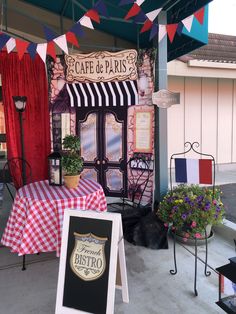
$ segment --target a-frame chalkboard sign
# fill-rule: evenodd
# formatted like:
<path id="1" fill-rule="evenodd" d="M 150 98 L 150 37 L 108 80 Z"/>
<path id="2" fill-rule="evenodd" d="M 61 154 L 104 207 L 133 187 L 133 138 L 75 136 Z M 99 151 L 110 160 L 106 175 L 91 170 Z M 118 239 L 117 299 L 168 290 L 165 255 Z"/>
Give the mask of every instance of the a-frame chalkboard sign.
<path id="1" fill-rule="evenodd" d="M 122 288 L 122 294 L 123 302 L 129 303 L 129 300 L 123 234 L 121 219 L 121 215 L 116 213 L 100 213 L 93 211 L 65 210 L 64 216 L 61 251 L 56 302 L 55 314 L 65 314 L 88 313 L 110 314 L 114 313 L 115 287 Z"/>

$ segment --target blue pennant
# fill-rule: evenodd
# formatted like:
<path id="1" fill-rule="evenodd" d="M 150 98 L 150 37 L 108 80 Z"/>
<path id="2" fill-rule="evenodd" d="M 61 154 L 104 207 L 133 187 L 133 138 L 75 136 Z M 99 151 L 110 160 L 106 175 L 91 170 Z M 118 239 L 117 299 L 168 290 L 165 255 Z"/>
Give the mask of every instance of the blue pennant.
<path id="1" fill-rule="evenodd" d="M 157 35 L 159 27 L 157 23 L 156 25 L 155 22 L 152 26 L 150 34 L 149 41 L 150 41 Z"/>
<path id="2" fill-rule="evenodd" d="M 134 21 L 136 23 L 142 23 L 146 21 L 147 19 L 147 18 L 143 11 L 141 10 L 138 15 L 135 16 Z"/>
<path id="3" fill-rule="evenodd" d="M 120 6 L 133 3 L 136 1 L 134 0 L 121 0 L 119 4 L 119 6 Z"/>
<path id="4" fill-rule="evenodd" d="M 10 38 L 10 36 L 6 34 L 2 33 L 0 36 L 0 50 L 3 48 Z"/>
<path id="5" fill-rule="evenodd" d="M 51 41 L 57 37 L 58 37 L 58 34 L 57 34 L 52 30 L 48 27 L 44 25 L 43 26 L 46 39 L 48 42 Z"/>
<path id="6" fill-rule="evenodd" d="M 34 59 L 36 54 L 37 44 L 35 43 L 30 43 L 27 49 L 32 59 Z"/>
<path id="7" fill-rule="evenodd" d="M 96 4 L 95 3 L 94 7 L 98 12 L 98 14 L 99 12 L 101 16 L 102 15 L 106 17 L 110 17 L 109 16 L 107 9 L 107 8 L 103 0 L 98 0 Z"/>
<path id="8" fill-rule="evenodd" d="M 75 33 L 78 37 L 82 37 L 84 36 L 84 32 L 80 23 L 78 22 L 75 24 L 74 24 L 70 30 L 71 32 Z"/>
<path id="9" fill-rule="evenodd" d="M 179 36 L 181 36 L 182 32 L 184 26 L 182 22 L 180 22 L 179 21 L 178 26 L 176 31 Z"/>

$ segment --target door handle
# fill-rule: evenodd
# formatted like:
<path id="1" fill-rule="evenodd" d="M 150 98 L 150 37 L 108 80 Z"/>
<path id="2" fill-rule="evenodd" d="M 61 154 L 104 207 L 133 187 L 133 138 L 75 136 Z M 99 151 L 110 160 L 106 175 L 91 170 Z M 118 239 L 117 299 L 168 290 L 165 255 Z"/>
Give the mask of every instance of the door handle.
<path id="1" fill-rule="evenodd" d="M 104 159 L 102 162 L 103 165 L 106 163 Z"/>
<path id="2" fill-rule="evenodd" d="M 96 161 L 97 165 L 100 165 L 101 161 L 100 163 L 100 160 L 98 160 Z"/>

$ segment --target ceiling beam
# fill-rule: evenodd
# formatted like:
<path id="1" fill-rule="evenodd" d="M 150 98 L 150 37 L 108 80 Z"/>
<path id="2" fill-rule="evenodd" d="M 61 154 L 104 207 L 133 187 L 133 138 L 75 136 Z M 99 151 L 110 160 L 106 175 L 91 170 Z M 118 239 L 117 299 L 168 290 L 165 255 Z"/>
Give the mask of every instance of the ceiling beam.
<path id="1" fill-rule="evenodd" d="M 64 3 L 63 7 L 60 13 L 60 15 L 62 15 L 63 16 L 66 9 L 70 0 L 65 0 Z"/>

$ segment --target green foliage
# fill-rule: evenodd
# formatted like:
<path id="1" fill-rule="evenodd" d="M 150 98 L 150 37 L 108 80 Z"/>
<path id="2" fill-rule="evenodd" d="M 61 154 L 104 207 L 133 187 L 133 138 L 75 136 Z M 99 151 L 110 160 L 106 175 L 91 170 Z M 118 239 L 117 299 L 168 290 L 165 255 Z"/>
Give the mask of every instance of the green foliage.
<path id="1" fill-rule="evenodd" d="M 204 230 L 208 224 L 214 225 L 222 223 L 225 213 L 224 207 L 220 196 L 222 192 L 218 189 L 215 189 L 214 195 L 212 189 L 195 185 L 179 185 L 171 191 L 167 193 L 163 200 L 160 204 L 157 213 L 158 217 L 163 221 L 164 221 L 166 226 L 172 225 L 172 230 L 185 231 L 186 238 L 191 237 L 201 238 L 204 234 Z"/>
<path id="2" fill-rule="evenodd" d="M 64 138 L 62 143 L 65 150 L 70 150 L 71 152 L 76 153 L 78 150 L 79 152 L 80 146 L 80 141 L 79 137 L 78 137 L 75 135 L 66 135 L 65 138 Z"/>
<path id="3" fill-rule="evenodd" d="M 65 172 L 66 175 L 72 175 L 70 176 L 76 175 L 80 173 L 83 167 L 83 160 L 80 156 L 79 152 L 80 146 L 80 138 L 75 135 L 67 135 L 63 140 L 63 144 L 65 151 L 62 157 L 62 167 Z"/>

